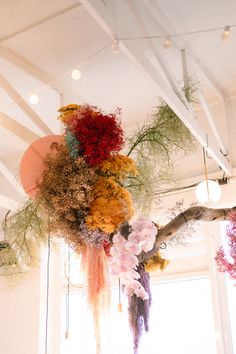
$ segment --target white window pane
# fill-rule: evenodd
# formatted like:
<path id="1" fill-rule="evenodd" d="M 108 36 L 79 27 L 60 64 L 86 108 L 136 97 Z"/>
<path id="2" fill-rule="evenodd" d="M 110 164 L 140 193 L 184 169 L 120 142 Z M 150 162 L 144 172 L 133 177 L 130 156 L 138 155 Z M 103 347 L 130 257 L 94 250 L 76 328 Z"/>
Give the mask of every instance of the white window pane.
<path id="1" fill-rule="evenodd" d="M 148 334 L 144 336 L 141 346 L 140 354 L 144 354 L 146 350 L 150 354 L 173 354 L 171 353 L 180 354 L 216 354 L 216 347 L 215 336 L 209 279 L 200 279 L 196 280 L 191 280 L 174 282 L 152 286 L 153 300 L 150 323 L 150 329 Z"/>
<path id="2" fill-rule="evenodd" d="M 209 279 L 196 279 L 190 280 L 158 284 L 152 286 L 153 301 L 151 310 L 150 329 L 148 334 L 143 334 L 140 345 L 140 354 L 190 354 L 216 354 L 215 337 L 213 319 Z M 61 354 L 75 354 L 79 353 L 88 354 L 95 354 L 95 344 L 93 336 L 93 325 L 85 303 L 81 293 L 71 295 L 70 305 L 71 309 L 70 314 L 70 339 L 62 343 L 62 350 Z M 123 314 L 117 312 L 118 295 L 117 288 L 113 292 L 113 296 L 110 325 L 103 328 L 102 338 L 104 339 L 103 348 L 103 354 L 132 354 L 132 339 L 128 324 L 127 314 L 124 308 Z"/>
<path id="3" fill-rule="evenodd" d="M 236 311 L 236 291 L 235 280 L 229 279 L 227 277 L 227 286 L 228 298 L 229 310 L 231 326 L 232 338 L 234 350 L 235 354 L 236 352 L 236 334 L 235 336 L 236 330 L 236 315 L 235 317 Z"/>

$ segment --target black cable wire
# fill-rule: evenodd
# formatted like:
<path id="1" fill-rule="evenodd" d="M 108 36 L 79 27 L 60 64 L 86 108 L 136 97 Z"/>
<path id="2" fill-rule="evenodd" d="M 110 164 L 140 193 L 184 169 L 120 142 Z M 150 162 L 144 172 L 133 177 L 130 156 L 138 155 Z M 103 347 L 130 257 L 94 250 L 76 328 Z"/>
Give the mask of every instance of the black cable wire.
<path id="1" fill-rule="evenodd" d="M 66 303 L 66 326 L 65 337 L 67 340 L 69 335 L 70 317 L 70 248 L 68 244 L 68 267 L 67 282 L 67 286 Z"/>
<path id="2" fill-rule="evenodd" d="M 120 277 L 118 282 L 119 288 L 119 304 L 121 304 L 121 286 Z"/>
<path id="3" fill-rule="evenodd" d="M 46 291 L 46 306 L 45 325 L 45 354 L 47 354 L 48 350 L 48 327 L 49 309 L 49 293 L 50 275 L 50 260 L 51 252 L 50 237 L 48 237 L 48 247 L 47 262 L 47 266 Z"/>

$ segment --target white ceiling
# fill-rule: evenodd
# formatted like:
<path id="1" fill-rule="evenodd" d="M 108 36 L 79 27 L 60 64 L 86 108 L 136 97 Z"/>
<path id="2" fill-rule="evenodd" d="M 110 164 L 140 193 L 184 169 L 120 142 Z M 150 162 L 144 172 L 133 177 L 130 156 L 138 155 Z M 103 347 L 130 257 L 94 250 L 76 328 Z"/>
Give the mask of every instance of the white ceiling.
<path id="1" fill-rule="evenodd" d="M 20 159 L 29 142 L 34 140 L 37 135 L 42 136 L 48 133 L 34 121 L 35 117 L 29 109 L 33 109 L 46 125 L 54 132 L 60 131 L 59 123 L 56 119 L 56 111 L 61 103 L 84 102 L 101 107 L 106 110 L 112 110 L 117 107 L 122 107 L 122 123 L 128 131 L 147 119 L 158 102 L 158 98 L 162 92 L 162 83 L 157 80 L 156 72 L 167 83 L 165 69 L 177 85 L 183 85 L 181 49 L 185 49 L 189 75 L 196 81 L 209 105 L 212 116 L 224 146 L 230 153 L 231 166 L 236 166 L 235 141 L 236 125 L 234 117 L 236 106 L 236 27 L 231 27 L 231 37 L 229 43 L 223 43 L 221 39 L 222 28 L 227 25 L 235 25 L 236 2 L 232 0 L 190 0 L 82 0 L 81 2 L 68 0 L 9 0 L 1 1 L 0 24 L 0 63 L 2 78 L 0 78 L 0 110 L 29 130 L 23 132 L 13 124 L 9 127 L 4 118 L 0 127 L 0 160 L 3 164 L 0 169 L 1 196 L 8 198 L 10 202 L 22 200 L 22 196 L 13 183 L 12 177 L 17 176 Z M 179 179 L 203 174 L 201 148 L 194 156 L 180 162 L 177 171 Z M 202 130 L 210 136 L 214 136 L 200 105 L 194 107 L 194 115 Z M 163 48 L 163 42 L 166 34 L 184 34 L 170 37 L 174 45 L 168 50 Z M 70 70 L 78 65 L 82 75 L 81 80 L 73 81 L 70 76 Z M 41 102 L 34 106 L 27 103 L 29 94 L 37 91 Z M 153 76 L 148 72 L 145 60 L 136 60 L 142 51 L 152 64 Z M 112 40 L 115 36 L 120 39 L 120 53 L 114 54 L 111 48 Z M 141 37 L 145 35 L 162 37 L 154 40 L 135 39 L 131 40 L 121 40 L 128 37 Z M 218 164 L 213 160 L 208 160 L 209 171 L 219 171 Z M 12 97 L 7 93 L 5 78 L 20 96 L 20 98 L 10 89 Z M 24 113 L 18 105 L 24 103 L 22 97 L 29 106 Z M 215 31 L 201 32 L 212 28 L 220 28 Z M 6 200 L 0 198 L 2 208 Z M 182 33 L 200 31 L 194 34 Z"/>

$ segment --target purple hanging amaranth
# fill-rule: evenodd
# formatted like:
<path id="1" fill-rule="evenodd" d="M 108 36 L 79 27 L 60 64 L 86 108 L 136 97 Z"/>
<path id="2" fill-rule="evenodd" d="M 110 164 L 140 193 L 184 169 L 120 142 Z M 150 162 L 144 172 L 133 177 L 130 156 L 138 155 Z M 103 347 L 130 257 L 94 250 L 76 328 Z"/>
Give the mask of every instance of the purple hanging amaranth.
<path id="1" fill-rule="evenodd" d="M 139 281 L 144 288 L 147 293 L 148 293 L 149 297 L 147 300 L 143 300 L 142 298 L 135 295 L 129 296 L 129 305 L 128 310 L 130 327 L 133 335 L 134 347 L 134 354 L 138 354 L 139 341 L 141 337 L 143 329 L 147 332 L 149 328 L 148 323 L 149 325 L 149 316 L 151 304 L 150 276 L 145 270 L 144 265 L 138 265 L 137 271 L 140 276 Z"/>

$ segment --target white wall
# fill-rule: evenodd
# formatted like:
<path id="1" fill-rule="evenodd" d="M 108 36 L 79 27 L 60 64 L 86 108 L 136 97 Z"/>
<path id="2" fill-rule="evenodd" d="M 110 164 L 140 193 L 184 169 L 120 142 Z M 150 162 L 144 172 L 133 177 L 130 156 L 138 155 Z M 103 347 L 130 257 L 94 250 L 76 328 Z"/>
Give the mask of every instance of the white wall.
<path id="1" fill-rule="evenodd" d="M 17 276 L 16 279 L 12 278 L 7 282 L 1 276 L 0 283 L 0 345 L 0 354 L 38 354 L 39 322 L 40 281 L 40 273 L 39 269 L 34 269 L 30 275 Z"/>

